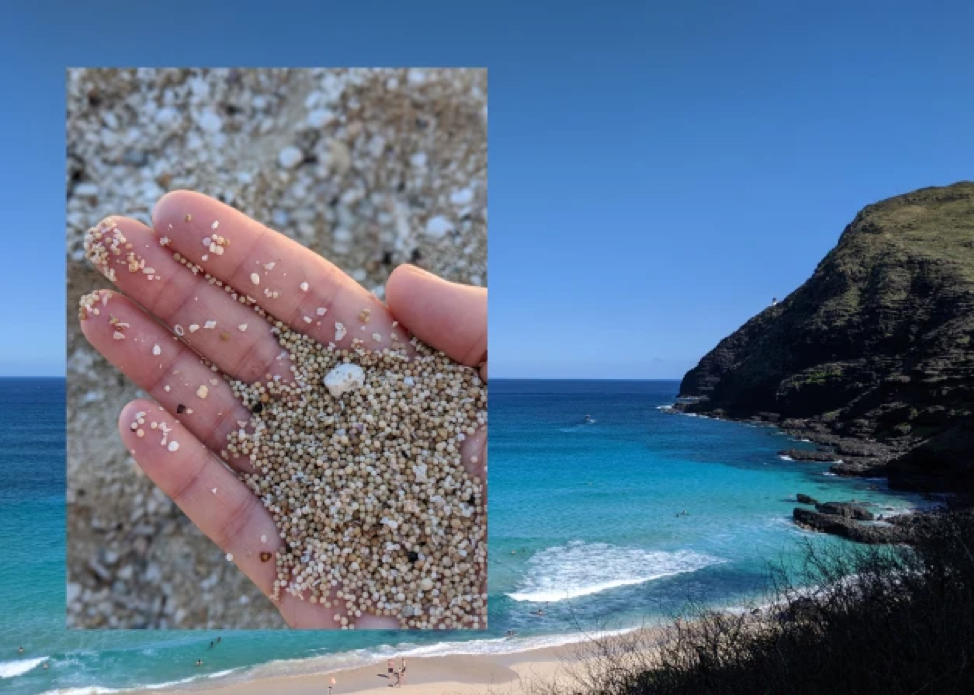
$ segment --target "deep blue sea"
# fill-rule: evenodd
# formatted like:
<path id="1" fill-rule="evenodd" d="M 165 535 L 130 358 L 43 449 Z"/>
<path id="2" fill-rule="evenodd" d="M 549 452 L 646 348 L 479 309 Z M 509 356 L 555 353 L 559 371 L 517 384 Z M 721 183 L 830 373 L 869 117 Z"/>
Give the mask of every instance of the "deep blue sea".
<path id="1" fill-rule="evenodd" d="M 775 454 L 780 448 L 811 446 L 793 442 L 777 430 L 668 413 L 660 408 L 672 403 L 679 387 L 676 381 L 491 381 L 490 388 L 489 530 L 490 534 L 490 631 L 477 633 L 185 631 L 69 631 L 65 629 L 65 464 L 65 380 L 0 378 L 0 693 L 107 693 L 116 690 L 219 678 L 239 679 L 291 670 L 323 672 L 395 654 L 508 651 L 578 639 L 580 628 L 624 629 L 673 614 L 690 599 L 728 606 L 757 599 L 768 575 L 768 563 L 793 557 L 803 537 L 830 544 L 843 541 L 808 534 L 794 527 L 789 518 L 797 491 L 823 499 L 857 499 L 874 503 L 885 513 L 919 505 L 915 498 L 890 492 L 882 481 L 848 480 L 826 475 L 827 465 L 784 461 Z M 205 650 L 218 633 L 223 635 L 219 649 Z M 193 667 L 199 657 L 206 657 L 203 670 Z M 518 632 L 514 639 L 503 637 L 510 628 Z M 543 618 L 530 614 L 543 607 Z"/>

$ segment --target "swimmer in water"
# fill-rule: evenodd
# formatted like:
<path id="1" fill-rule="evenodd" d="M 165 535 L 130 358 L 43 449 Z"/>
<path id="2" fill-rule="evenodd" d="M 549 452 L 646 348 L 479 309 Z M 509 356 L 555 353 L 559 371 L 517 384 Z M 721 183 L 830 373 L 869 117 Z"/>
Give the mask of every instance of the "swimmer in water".
<path id="1" fill-rule="evenodd" d="M 203 661 L 200 659 L 198 659 L 195 664 L 196 667 L 202 666 L 203 665 Z"/>

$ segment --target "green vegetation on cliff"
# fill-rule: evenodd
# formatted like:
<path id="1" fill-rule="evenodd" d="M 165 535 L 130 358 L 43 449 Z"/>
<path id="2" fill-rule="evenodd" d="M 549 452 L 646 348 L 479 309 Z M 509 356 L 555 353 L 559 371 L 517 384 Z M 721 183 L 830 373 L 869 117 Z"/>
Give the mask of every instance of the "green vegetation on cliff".
<path id="1" fill-rule="evenodd" d="M 922 189 L 865 207 L 843 232 L 836 247 L 822 260 L 811 277 L 782 302 L 767 308 L 717 345 L 682 381 L 681 396 L 700 398 L 690 409 L 736 417 L 762 416 L 785 421 L 822 442 L 831 436 L 876 443 L 877 448 L 856 453 L 890 462 L 888 470 L 894 484 L 915 487 L 952 488 L 971 485 L 974 475 L 974 363 L 974 183 L 964 182 L 945 187 Z"/>

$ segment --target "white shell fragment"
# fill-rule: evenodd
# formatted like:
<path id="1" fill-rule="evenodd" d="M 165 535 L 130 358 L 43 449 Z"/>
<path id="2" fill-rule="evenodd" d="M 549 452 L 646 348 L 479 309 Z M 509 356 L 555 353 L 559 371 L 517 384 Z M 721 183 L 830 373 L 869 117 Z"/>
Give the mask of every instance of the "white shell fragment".
<path id="1" fill-rule="evenodd" d="M 324 383 L 333 397 L 340 397 L 343 393 L 357 389 L 363 388 L 365 379 L 363 369 L 357 365 L 345 363 L 338 366 L 331 370 L 324 378 Z"/>
<path id="2" fill-rule="evenodd" d="M 287 169 L 291 169 L 298 165 L 303 159 L 303 154 L 301 150 L 294 146 L 289 146 L 281 150 L 278 156 L 278 161 L 281 167 Z"/>
<path id="3" fill-rule="evenodd" d="M 436 238 L 441 238 L 452 229 L 452 225 L 446 217 L 440 216 L 436 216 L 428 219 L 425 230 L 427 235 Z"/>

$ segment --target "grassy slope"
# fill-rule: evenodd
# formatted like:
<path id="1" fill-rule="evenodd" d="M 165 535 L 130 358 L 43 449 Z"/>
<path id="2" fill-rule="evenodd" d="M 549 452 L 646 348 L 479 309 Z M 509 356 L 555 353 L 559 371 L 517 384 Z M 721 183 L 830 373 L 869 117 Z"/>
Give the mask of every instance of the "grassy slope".
<path id="1" fill-rule="evenodd" d="M 703 409 L 721 409 L 734 416 L 773 411 L 785 417 L 818 418 L 842 434 L 904 440 L 910 446 L 947 429 L 974 411 L 974 206 L 974 183 L 959 183 L 948 187 L 924 189 L 865 207 L 843 233 L 836 247 L 824 258 L 808 281 L 776 306 L 767 308 L 722 342 L 685 376 L 680 394 L 709 398 Z"/>

